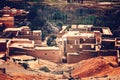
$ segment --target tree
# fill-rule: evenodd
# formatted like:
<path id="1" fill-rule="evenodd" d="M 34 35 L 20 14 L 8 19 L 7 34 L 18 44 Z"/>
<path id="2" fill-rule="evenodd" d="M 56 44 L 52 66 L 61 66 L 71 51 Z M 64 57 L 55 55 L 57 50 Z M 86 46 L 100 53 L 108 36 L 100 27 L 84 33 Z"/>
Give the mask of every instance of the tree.
<path id="1" fill-rule="evenodd" d="M 47 41 L 47 45 L 50 46 L 56 46 L 57 45 L 55 39 L 57 38 L 55 37 L 57 36 L 53 35 L 49 37 Z"/>
<path id="2" fill-rule="evenodd" d="M 81 0 L 81 4 L 83 4 L 83 0 Z"/>

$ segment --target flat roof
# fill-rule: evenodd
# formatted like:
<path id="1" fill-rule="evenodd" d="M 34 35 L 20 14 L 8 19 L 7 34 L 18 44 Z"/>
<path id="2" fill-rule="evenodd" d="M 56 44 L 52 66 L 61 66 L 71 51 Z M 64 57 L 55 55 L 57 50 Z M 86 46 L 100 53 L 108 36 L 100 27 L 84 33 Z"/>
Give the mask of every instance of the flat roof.
<path id="1" fill-rule="evenodd" d="M 103 38 L 102 41 L 113 41 L 114 43 L 115 39 L 116 38 Z"/>
<path id="2" fill-rule="evenodd" d="M 70 28 L 74 29 L 78 28 L 79 29 L 90 28 L 94 26 L 92 25 L 85 25 L 83 24 L 75 25 L 74 24 L 70 26 L 72 27 Z"/>
<path id="3" fill-rule="evenodd" d="M 33 32 L 41 32 L 41 30 L 33 30 Z"/>
<path id="4" fill-rule="evenodd" d="M 110 5 L 115 3 L 113 2 L 98 2 L 98 4 L 103 5 Z"/>
<path id="5" fill-rule="evenodd" d="M 66 53 L 69 55 L 80 55 L 77 53 Z"/>
<path id="6" fill-rule="evenodd" d="M 102 31 L 103 29 L 103 34 L 110 35 L 112 35 L 112 33 L 110 29 L 108 28 L 103 28 Z"/>
<path id="7" fill-rule="evenodd" d="M 11 31 L 21 31 L 23 29 L 19 28 L 7 28 L 2 32 Z"/>
<path id="8" fill-rule="evenodd" d="M 4 23 L 0 22 L 0 26 L 1 25 Z"/>
<path id="9" fill-rule="evenodd" d="M 101 29 L 102 30 L 102 34 L 108 35 L 112 35 L 112 33 L 109 27 L 92 27 L 92 29 Z M 93 30 L 96 31 L 100 31 L 98 30 Z"/>
<path id="10" fill-rule="evenodd" d="M 77 27 L 77 25 L 73 25 L 75 24 L 71 25 L 71 28 L 76 29 Z"/>
<path id="11" fill-rule="evenodd" d="M 33 40 L 25 39 L 19 38 L 21 39 L 17 38 L 14 38 L 10 40 L 13 41 L 31 41 Z"/>
<path id="12" fill-rule="evenodd" d="M 22 26 L 19 28 L 23 29 L 26 28 L 30 29 L 29 26 Z"/>
<path id="13" fill-rule="evenodd" d="M 9 47 L 17 47 L 21 48 L 26 47 L 33 47 L 34 45 L 34 41 L 27 39 L 12 39 L 9 44 Z"/>
<path id="14" fill-rule="evenodd" d="M 89 37 L 87 38 L 91 37 L 94 37 L 94 33 L 89 33 L 83 32 L 85 33 L 75 33 L 71 34 L 73 33 L 70 34 L 66 34 L 62 37 L 66 37 L 64 36 L 69 37 L 73 37 L 77 36 L 82 37 Z"/>
<path id="15" fill-rule="evenodd" d="M 5 53 L 1 53 L 0 51 L 0 58 L 4 57 Z"/>
<path id="16" fill-rule="evenodd" d="M 36 50 L 59 50 L 59 47 L 35 47 Z"/>
<path id="17" fill-rule="evenodd" d="M 0 43 L 4 42 L 5 44 L 6 40 L 7 39 L 0 39 Z"/>
<path id="18" fill-rule="evenodd" d="M 5 19 L 5 21 L 9 20 L 13 20 L 14 18 L 15 17 L 11 17 L 6 15 L 8 17 L 4 17 L 6 16 L 0 18 L 0 21 L 4 21 Z"/>
<path id="19" fill-rule="evenodd" d="M 36 58 L 35 57 L 27 55 L 13 55 L 15 56 L 11 56 L 11 58 L 24 60 L 32 59 Z"/>
<path id="20" fill-rule="evenodd" d="M 77 28 L 90 28 L 94 26 L 92 25 L 86 25 L 82 24 L 77 26 L 79 27 Z"/>

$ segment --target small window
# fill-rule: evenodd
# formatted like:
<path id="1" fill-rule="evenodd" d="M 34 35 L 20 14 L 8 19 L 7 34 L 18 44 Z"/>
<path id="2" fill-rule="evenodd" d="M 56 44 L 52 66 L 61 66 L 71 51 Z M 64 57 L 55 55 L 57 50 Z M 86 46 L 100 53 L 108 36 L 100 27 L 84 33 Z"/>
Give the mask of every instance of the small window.
<path id="1" fill-rule="evenodd" d="M 77 40 L 76 41 L 75 39 L 74 44 L 77 44 Z"/>
<path id="2" fill-rule="evenodd" d="M 94 48 L 94 45 L 91 45 L 91 48 Z"/>
<path id="3" fill-rule="evenodd" d="M 82 45 L 79 45 L 79 48 L 82 48 Z"/>
<path id="4" fill-rule="evenodd" d="M 29 34 L 29 31 L 27 31 L 27 34 Z"/>
<path id="5" fill-rule="evenodd" d="M 72 44 L 70 47 L 71 48 L 73 48 Z"/>
<path id="6" fill-rule="evenodd" d="M 47 53 L 44 54 L 47 55 Z"/>

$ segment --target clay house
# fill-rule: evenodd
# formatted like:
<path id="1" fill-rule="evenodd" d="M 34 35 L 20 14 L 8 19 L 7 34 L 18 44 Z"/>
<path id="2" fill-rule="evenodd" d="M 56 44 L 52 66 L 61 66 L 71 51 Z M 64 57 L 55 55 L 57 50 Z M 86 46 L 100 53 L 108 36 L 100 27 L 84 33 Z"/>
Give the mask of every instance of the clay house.
<path id="1" fill-rule="evenodd" d="M 12 38 L 16 37 L 21 30 L 21 28 L 6 28 L 1 35 L 1 38 Z"/>
<path id="2" fill-rule="evenodd" d="M 80 33 L 77 35 L 78 34 L 73 35 L 69 35 L 68 33 L 67 40 L 67 52 L 78 52 L 84 50 L 95 50 L 96 38 L 94 37 L 94 33 Z M 76 49 L 76 50 L 75 51 L 75 49 Z M 77 50 L 79 51 L 76 51 Z"/>
<path id="3" fill-rule="evenodd" d="M 66 49 L 67 62 L 70 63 L 77 62 L 81 60 L 87 59 L 92 57 L 96 57 L 97 55 L 97 51 L 98 47 L 97 49 L 98 45 L 97 47 L 97 42 L 94 32 L 92 33 L 88 33 L 84 32 L 82 33 L 71 35 L 67 34 L 69 35 L 65 38 L 67 38 L 66 43 L 66 47 L 65 51 Z"/>
<path id="4" fill-rule="evenodd" d="M 69 31 L 75 31 L 86 32 L 84 31 L 89 32 L 94 32 L 99 31 L 101 33 L 102 37 L 111 37 L 113 35 L 109 27 L 97 27 L 96 25 L 96 27 L 92 25 L 85 25 L 81 24 L 79 25 L 71 25 L 71 29 L 70 27 Z"/>
<path id="5" fill-rule="evenodd" d="M 53 62 L 57 62 L 57 63 L 62 61 L 62 55 L 61 51 L 59 47 L 36 47 L 31 51 L 26 52 L 30 54 L 28 55 L 30 55 L 34 56 L 40 59 L 48 60 Z"/>
<path id="6" fill-rule="evenodd" d="M 34 41 L 28 39 L 24 39 L 14 38 L 10 40 L 9 40 L 7 44 L 8 48 L 8 53 L 10 56 L 13 55 L 26 55 L 27 54 L 26 50 L 29 49 L 33 49 L 34 47 Z"/>
<path id="7" fill-rule="evenodd" d="M 55 62 L 61 62 L 61 56 L 62 58 L 61 54 L 62 55 L 60 48 L 59 50 L 59 47 L 38 47 L 37 44 L 40 45 L 41 41 L 41 31 L 39 30 L 32 31 L 28 28 L 30 27 L 22 26 L 24 27 L 16 28 L 7 28 L 3 31 L 6 33 L 14 34 L 13 38 L 12 36 L 11 38 L 12 39 L 7 42 L 8 50 L 7 49 L 8 55 L 12 56 L 13 55 L 29 55 L 39 58 L 49 60 Z M 10 38 L 11 37 L 7 37 L 10 35 L 7 35 L 6 38 Z M 3 39 L 5 35 L 2 35 L 2 37 Z"/>
<path id="8" fill-rule="evenodd" d="M 1 35 L 1 38 L 21 38 L 25 39 L 34 40 L 36 45 L 39 44 L 41 44 L 41 38 L 42 34 L 41 30 L 37 30 L 31 31 L 29 27 L 27 26 L 21 26 L 23 27 L 15 28 L 6 28 Z"/>
<path id="9" fill-rule="evenodd" d="M 100 56 L 116 56 L 118 52 L 119 51 L 115 50 L 115 40 L 116 39 L 112 38 L 111 39 L 112 33 L 108 27 L 95 27 L 92 25 L 71 25 L 71 28 L 66 32 L 62 35 L 61 34 L 61 38 L 59 38 L 58 42 L 62 44 L 59 44 L 59 46 L 63 52 L 64 54 L 65 57 L 66 55 L 67 61 L 68 63 L 72 63 L 76 62 L 90 58 Z"/>
<path id="10" fill-rule="evenodd" d="M 102 35 L 95 33 L 97 32 L 85 32 L 73 31 L 70 31 L 66 32 L 66 34 L 62 36 L 61 40 L 64 40 L 62 43 L 65 41 L 67 42 L 65 42 L 66 44 L 66 52 L 78 52 L 83 50 L 82 48 L 84 48 L 84 50 L 91 50 L 96 50 L 96 46 L 95 48 L 96 44 L 97 44 L 101 42 L 102 41 L 97 40 L 98 35 L 100 38 L 101 36 Z M 75 47 L 74 49 L 73 47 L 74 47 Z M 72 47 L 73 49 L 72 51 Z"/>
<path id="11" fill-rule="evenodd" d="M 4 16 L 0 18 L 0 22 L 3 23 L 5 23 L 3 24 L 7 27 L 5 28 L 10 28 L 14 27 L 14 17 L 11 17 L 11 16 L 7 14 L 8 15 L 2 15 Z"/>
<path id="12" fill-rule="evenodd" d="M 101 35 L 98 35 L 96 31 L 96 33 L 94 32 L 88 32 L 84 31 L 86 32 L 74 31 L 70 31 L 66 32 L 60 39 L 59 37 L 59 43 L 62 43 L 61 44 L 61 45 L 59 44 L 60 50 L 61 48 L 61 50 L 64 54 L 65 57 L 66 55 L 67 61 L 68 63 L 72 63 L 77 62 L 81 60 L 87 59 L 92 57 L 96 57 L 97 55 L 97 50 L 99 49 L 97 44 L 99 43 L 97 39 L 98 36 L 101 37 Z"/>
<path id="13" fill-rule="evenodd" d="M 1 11 L 1 12 L 4 16 L 4 14 L 9 14 L 11 12 L 11 8 L 7 6 L 5 6 Z"/>
<path id="14" fill-rule="evenodd" d="M 24 13 L 24 15 L 28 13 L 28 12 L 22 9 L 11 8 L 7 6 L 5 7 L 1 10 L 3 15 L 5 14 L 15 17 L 13 16 L 23 15 Z"/>
<path id="15" fill-rule="evenodd" d="M 24 26 L 20 28 L 22 28 L 22 29 L 16 37 L 17 38 L 22 38 L 26 39 L 33 40 L 35 41 L 35 45 L 41 44 L 41 38 L 42 34 L 41 30 L 34 30 L 32 31 L 28 28 L 30 27 Z"/>
<path id="16" fill-rule="evenodd" d="M 91 27 L 91 30 L 89 31 L 100 31 L 102 35 L 102 37 L 112 37 L 113 35 L 109 27 Z"/>
<path id="17" fill-rule="evenodd" d="M 19 21 L 23 21 L 27 16 L 27 14 L 30 12 L 23 10 L 25 9 L 19 9 L 13 8 L 6 6 L 4 8 L 0 10 L 0 13 L 2 17 L 0 18 L 0 22 L 5 23 L 3 24 L 7 27 L 5 28 L 9 28 L 14 27 L 14 23 L 16 25 L 17 24 L 21 22 Z M 7 3 L 6 2 L 6 4 L 7 4 Z M 19 4 L 20 4 L 20 3 L 19 2 Z M 16 5 L 16 4 L 15 3 L 15 5 Z"/>
<path id="18" fill-rule="evenodd" d="M 48 60 L 54 62 L 61 62 L 61 58 L 62 58 L 61 54 L 62 54 L 60 49 L 58 48 L 60 47 L 41 47 L 43 46 L 39 47 L 35 47 L 34 43 L 35 45 L 34 41 L 27 39 L 13 39 L 9 41 L 8 44 L 9 56 L 18 55 L 27 55 L 42 59 Z"/>

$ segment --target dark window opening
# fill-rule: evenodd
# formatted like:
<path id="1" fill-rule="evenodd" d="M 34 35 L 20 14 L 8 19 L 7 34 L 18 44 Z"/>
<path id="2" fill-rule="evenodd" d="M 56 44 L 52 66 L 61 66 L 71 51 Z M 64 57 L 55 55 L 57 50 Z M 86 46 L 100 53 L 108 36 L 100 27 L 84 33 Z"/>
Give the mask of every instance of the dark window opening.
<path id="1" fill-rule="evenodd" d="M 47 55 L 47 53 L 44 54 Z"/>

